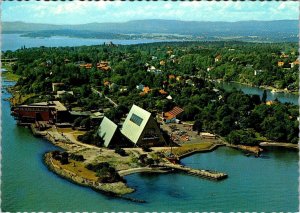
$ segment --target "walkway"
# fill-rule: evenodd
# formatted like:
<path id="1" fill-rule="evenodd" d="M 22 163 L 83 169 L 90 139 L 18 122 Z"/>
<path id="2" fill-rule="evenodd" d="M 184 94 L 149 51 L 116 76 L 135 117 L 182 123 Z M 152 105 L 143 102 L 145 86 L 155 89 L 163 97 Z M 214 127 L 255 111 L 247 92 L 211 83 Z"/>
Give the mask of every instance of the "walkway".
<path id="1" fill-rule="evenodd" d="M 117 107 L 119 105 L 116 103 L 110 98 L 104 95 L 104 98 L 108 100 L 110 103 L 114 105 L 114 107 Z M 96 88 L 91 87 L 93 88 L 91 88 L 93 92 L 97 94 L 101 97 L 103 96 L 103 94 L 95 89 Z"/>

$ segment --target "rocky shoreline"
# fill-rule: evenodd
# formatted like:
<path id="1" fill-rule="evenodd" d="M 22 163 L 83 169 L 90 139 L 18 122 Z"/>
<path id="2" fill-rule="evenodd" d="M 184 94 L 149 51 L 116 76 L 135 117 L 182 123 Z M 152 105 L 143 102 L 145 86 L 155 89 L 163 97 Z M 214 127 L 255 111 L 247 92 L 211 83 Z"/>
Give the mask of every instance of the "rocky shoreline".
<path id="1" fill-rule="evenodd" d="M 282 147 L 292 149 L 299 150 L 299 145 L 297 144 L 286 143 L 280 142 L 261 142 L 259 145 L 263 147 Z"/>

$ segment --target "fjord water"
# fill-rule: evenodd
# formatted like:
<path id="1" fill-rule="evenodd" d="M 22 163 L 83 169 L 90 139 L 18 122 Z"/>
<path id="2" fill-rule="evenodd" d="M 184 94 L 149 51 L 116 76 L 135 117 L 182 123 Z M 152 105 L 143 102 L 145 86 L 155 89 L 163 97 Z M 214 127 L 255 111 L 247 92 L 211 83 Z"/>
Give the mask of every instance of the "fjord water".
<path id="1" fill-rule="evenodd" d="M 264 89 L 257 87 L 253 87 L 242 84 L 237 83 L 233 82 L 228 83 L 226 82 L 222 82 L 221 81 L 220 86 L 226 90 L 231 90 L 235 88 L 235 89 L 240 90 L 245 93 L 248 94 L 252 95 L 256 94 L 260 96 L 261 98 L 263 95 Z M 266 88 L 267 96 L 267 100 L 274 100 L 277 98 L 280 102 L 285 103 L 291 103 L 295 105 L 299 105 L 298 100 L 298 95 L 292 94 L 291 93 L 277 92 L 272 93 L 271 90 L 267 89 Z"/>
<path id="2" fill-rule="evenodd" d="M 23 37 L 18 34 L 2 34 L 2 48 L 1 46 L 2 51 L 12 50 L 13 51 L 19 49 L 25 45 L 26 48 L 43 46 L 50 47 L 64 47 L 68 46 L 73 47 L 73 46 L 92 45 L 101 45 L 105 42 L 109 42 L 111 41 L 115 44 L 120 44 L 124 45 L 129 44 L 150 43 L 164 41 L 162 40 L 141 39 L 133 40 L 127 40 L 109 39 L 105 39 L 83 38 L 79 38 L 60 36 L 56 36 L 44 38 Z"/>
<path id="3" fill-rule="evenodd" d="M 9 93 L 2 93 L 2 119 L 2 157 L 1 210 L 11 212 L 22 211 L 99 211 L 131 211 L 180 211 L 184 212 L 191 211 L 221 211 L 225 212 L 234 211 L 262 211 L 266 212 L 277 211 L 298 211 L 298 152 L 273 150 L 265 153 L 262 158 L 246 157 L 241 152 L 223 147 L 219 148 L 213 152 L 197 154 L 182 160 L 183 164 L 196 168 L 216 170 L 227 173 L 229 178 L 219 182 L 212 181 L 182 174 L 134 174 L 126 177 L 127 183 L 138 190 L 129 196 L 147 201 L 147 203 L 135 203 L 130 201 L 109 197 L 89 189 L 69 182 L 48 171 L 42 160 L 43 153 L 57 148 L 41 138 L 35 138 L 28 129 L 18 126 L 11 116 L 9 103 L 3 99 L 9 97 Z M 11 83 L 2 81 L 4 86 Z"/>

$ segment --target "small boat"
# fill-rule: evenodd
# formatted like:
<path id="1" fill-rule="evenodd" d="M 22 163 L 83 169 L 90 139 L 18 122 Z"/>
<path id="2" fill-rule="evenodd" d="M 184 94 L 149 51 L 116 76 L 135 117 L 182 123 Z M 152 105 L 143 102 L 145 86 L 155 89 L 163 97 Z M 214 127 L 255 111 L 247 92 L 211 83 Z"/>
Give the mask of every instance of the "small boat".
<path id="1" fill-rule="evenodd" d="M 271 93 L 276 93 L 276 91 L 277 90 L 273 89 L 272 88 Z"/>

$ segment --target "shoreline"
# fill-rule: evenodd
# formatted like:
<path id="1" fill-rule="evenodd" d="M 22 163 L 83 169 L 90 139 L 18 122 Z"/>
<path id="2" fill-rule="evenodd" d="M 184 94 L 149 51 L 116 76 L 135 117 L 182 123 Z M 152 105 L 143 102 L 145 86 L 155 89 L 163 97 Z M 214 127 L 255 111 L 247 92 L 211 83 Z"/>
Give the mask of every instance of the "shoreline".
<path id="1" fill-rule="evenodd" d="M 216 79 L 219 80 L 222 82 L 227 83 L 235 83 L 251 87 L 256 88 L 268 90 L 270 90 L 270 93 L 273 89 L 275 92 L 276 93 L 283 93 L 288 94 L 299 95 L 299 91 L 295 91 L 289 90 L 279 89 L 271 86 L 265 85 L 257 86 L 247 83 L 236 81 L 231 81 L 227 82 L 222 79 Z"/>
<path id="2" fill-rule="evenodd" d="M 112 190 L 108 189 L 115 187 L 110 184 L 99 183 L 89 180 L 67 170 L 59 168 L 58 166 L 53 163 L 53 160 L 51 156 L 51 152 L 46 152 L 43 157 L 43 161 L 46 166 L 48 170 L 52 172 L 58 176 L 73 183 L 81 186 L 88 187 L 92 189 L 97 192 L 100 192 L 105 195 L 124 199 L 132 201 L 141 203 L 145 203 L 146 201 L 128 197 L 127 197 L 123 195 L 131 193 L 135 191 L 136 190 L 128 187 L 128 191 L 125 193 L 117 193 Z M 119 184 L 121 183 L 117 182 L 115 183 Z M 122 183 L 123 184 L 127 187 L 126 184 Z"/>
<path id="3" fill-rule="evenodd" d="M 281 147 L 289 149 L 292 149 L 299 150 L 299 146 L 298 144 L 294 144 L 281 142 L 261 142 L 259 145 L 263 147 Z"/>

